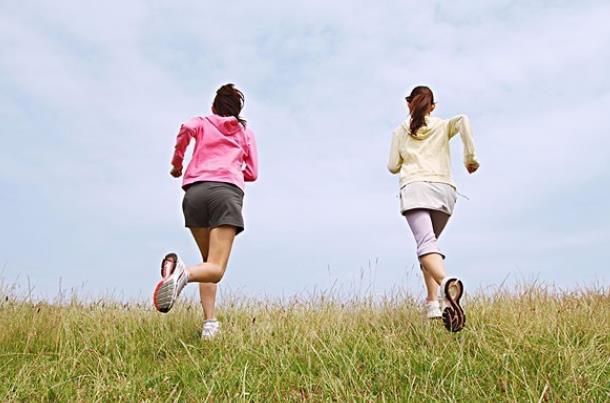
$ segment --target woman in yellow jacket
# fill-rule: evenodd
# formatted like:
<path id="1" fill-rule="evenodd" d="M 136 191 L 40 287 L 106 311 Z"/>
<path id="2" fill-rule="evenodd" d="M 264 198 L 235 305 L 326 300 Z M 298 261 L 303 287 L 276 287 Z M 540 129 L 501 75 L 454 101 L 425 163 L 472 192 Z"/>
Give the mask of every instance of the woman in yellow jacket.
<path id="1" fill-rule="evenodd" d="M 409 111 L 409 118 L 394 131 L 390 153 L 388 168 L 391 173 L 400 175 L 400 189 L 401 213 L 405 216 L 414 236 L 417 246 L 417 253 L 427 290 L 425 309 L 428 318 L 442 318 L 447 329 L 454 332 L 461 330 L 465 323 L 465 315 L 460 302 L 464 289 L 462 281 L 456 277 L 446 276 L 442 254 L 437 245 L 437 240 L 452 214 L 456 198 L 456 189 L 450 175 L 450 159 L 449 140 L 459 133 L 464 145 L 464 164 L 469 173 L 474 173 L 479 167 L 475 152 L 468 116 L 461 115 L 445 120 L 430 115 L 435 107 L 433 92 L 426 86 L 417 86 L 406 99 Z"/>

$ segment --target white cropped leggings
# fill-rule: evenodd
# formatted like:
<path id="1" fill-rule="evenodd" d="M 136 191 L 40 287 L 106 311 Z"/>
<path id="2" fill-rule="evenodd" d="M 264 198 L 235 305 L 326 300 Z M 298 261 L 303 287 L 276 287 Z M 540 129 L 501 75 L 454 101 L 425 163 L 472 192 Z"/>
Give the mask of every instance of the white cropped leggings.
<path id="1" fill-rule="evenodd" d="M 441 253 L 437 245 L 437 240 L 447 223 L 450 217 L 448 214 L 436 210 L 418 209 L 410 210 L 404 213 L 415 239 L 417 246 L 417 256 L 420 257 L 432 253 L 438 253 L 445 259 L 445 255 Z"/>

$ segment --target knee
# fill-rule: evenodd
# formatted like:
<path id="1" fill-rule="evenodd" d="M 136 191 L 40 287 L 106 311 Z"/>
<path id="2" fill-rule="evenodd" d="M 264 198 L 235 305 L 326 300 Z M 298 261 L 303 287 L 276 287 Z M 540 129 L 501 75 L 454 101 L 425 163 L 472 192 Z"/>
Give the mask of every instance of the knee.
<path id="1" fill-rule="evenodd" d="M 217 283 L 221 281 L 224 275 L 224 269 L 222 266 L 215 264 L 211 264 L 210 273 L 210 282 L 215 283 Z"/>
<path id="2" fill-rule="evenodd" d="M 433 233 L 429 233 L 417 240 L 417 255 L 420 257 L 426 254 L 434 252 L 438 252 L 437 240 Z"/>

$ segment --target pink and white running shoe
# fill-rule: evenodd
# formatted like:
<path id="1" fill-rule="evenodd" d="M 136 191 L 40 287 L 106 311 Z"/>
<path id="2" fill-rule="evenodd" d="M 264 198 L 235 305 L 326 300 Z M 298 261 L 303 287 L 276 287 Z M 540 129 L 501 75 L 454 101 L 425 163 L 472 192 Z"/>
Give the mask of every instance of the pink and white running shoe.
<path id="1" fill-rule="evenodd" d="M 179 295 L 188 282 L 188 275 L 185 269 L 186 267 L 176 253 L 169 253 L 163 258 L 161 265 L 161 274 L 163 278 L 156 286 L 153 293 L 153 303 L 155 307 L 159 312 L 166 313 L 172 308 Z"/>

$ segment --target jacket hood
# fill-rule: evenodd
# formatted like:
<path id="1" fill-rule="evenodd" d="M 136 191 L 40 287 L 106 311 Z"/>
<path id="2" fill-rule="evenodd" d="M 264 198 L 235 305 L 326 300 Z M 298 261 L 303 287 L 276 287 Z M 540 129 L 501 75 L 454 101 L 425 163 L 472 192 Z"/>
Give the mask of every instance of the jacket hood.
<path id="1" fill-rule="evenodd" d="M 227 135 L 233 135 L 243 130 L 244 129 L 241 123 L 233 116 L 227 117 L 216 115 L 211 115 L 206 117 L 222 134 Z"/>
<path id="2" fill-rule="evenodd" d="M 414 136 L 412 137 L 418 140 L 422 140 L 427 138 L 433 131 L 436 126 L 440 123 L 442 123 L 441 119 L 428 115 L 425 118 L 425 125 L 419 128 Z M 402 123 L 402 127 L 405 132 L 410 135 L 411 134 L 410 127 L 411 118 L 409 117 L 406 121 Z"/>

